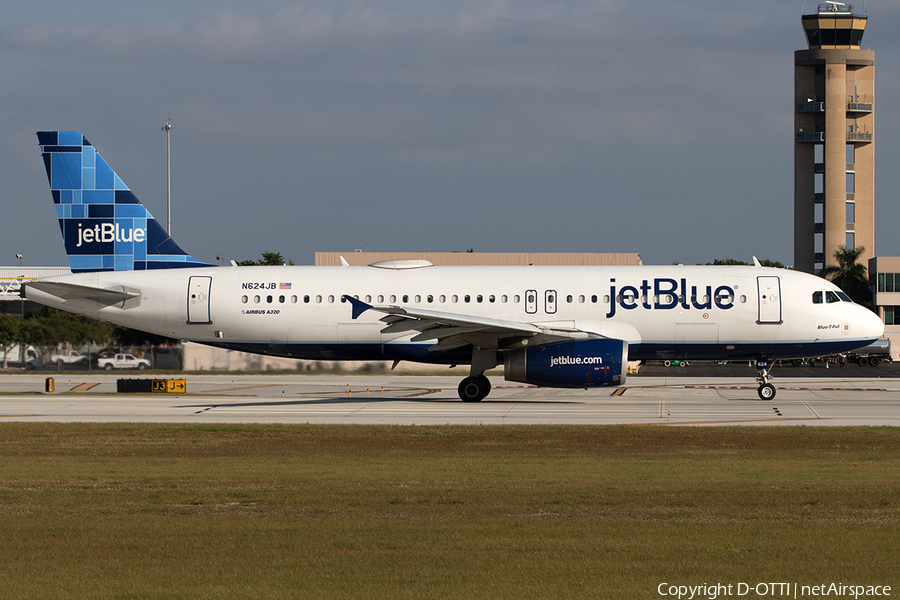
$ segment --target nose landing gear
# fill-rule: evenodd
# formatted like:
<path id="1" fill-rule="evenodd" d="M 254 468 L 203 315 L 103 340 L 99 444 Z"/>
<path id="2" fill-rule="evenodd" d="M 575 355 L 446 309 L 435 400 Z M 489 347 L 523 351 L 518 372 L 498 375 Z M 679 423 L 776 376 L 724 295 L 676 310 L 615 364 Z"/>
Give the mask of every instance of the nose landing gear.
<path id="1" fill-rule="evenodd" d="M 756 361 L 756 368 L 758 372 L 757 380 L 760 384 L 757 393 L 761 400 L 772 400 L 776 394 L 776 388 L 768 381 L 771 368 L 770 363 L 768 359 L 761 359 Z"/>

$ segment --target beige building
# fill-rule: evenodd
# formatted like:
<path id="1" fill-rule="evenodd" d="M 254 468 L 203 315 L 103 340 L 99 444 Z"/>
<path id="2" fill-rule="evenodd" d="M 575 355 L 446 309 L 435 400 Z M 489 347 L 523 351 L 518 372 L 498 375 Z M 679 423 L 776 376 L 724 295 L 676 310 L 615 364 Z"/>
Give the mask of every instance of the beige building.
<path id="1" fill-rule="evenodd" d="M 315 266 L 340 266 L 342 257 L 350 266 L 363 266 L 378 262 L 394 260 L 425 260 L 435 265 L 624 265 L 641 265 L 640 253 L 492 253 L 470 252 L 364 252 L 356 250 L 352 252 L 315 252 Z"/>
<path id="2" fill-rule="evenodd" d="M 867 15 L 853 13 L 853 5 L 831 2 L 818 5 L 815 13 L 801 16 L 809 49 L 795 51 L 795 204 L 794 267 L 812 273 L 834 263 L 834 253 L 842 244 L 850 248 L 865 246 L 862 262 L 874 255 L 874 51 L 859 48 L 867 21 Z"/>
<path id="3" fill-rule="evenodd" d="M 900 360 L 900 257 L 876 257 L 868 260 L 868 270 L 874 280 L 873 293 L 873 302 L 875 310 L 885 323 L 885 337 L 891 339 L 891 352 L 894 360 Z"/>

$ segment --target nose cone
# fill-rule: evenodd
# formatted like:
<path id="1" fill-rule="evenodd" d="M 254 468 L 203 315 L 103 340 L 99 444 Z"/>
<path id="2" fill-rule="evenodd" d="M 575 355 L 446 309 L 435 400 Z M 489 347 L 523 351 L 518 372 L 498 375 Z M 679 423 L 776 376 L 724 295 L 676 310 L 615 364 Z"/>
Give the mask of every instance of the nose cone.
<path id="1" fill-rule="evenodd" d="M 863 338 L 872 339 L 880 338 L 884 332 L 884 323 L 878 315 L 871 311 L 863 307 L 859 307 L 861 314 L 856 321 L 861 325 Z"/>

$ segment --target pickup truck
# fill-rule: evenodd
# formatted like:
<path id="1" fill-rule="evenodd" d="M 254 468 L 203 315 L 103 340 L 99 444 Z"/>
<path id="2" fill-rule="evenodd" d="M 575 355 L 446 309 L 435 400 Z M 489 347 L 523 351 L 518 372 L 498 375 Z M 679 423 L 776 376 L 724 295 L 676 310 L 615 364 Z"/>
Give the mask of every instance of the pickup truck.
<path id="1" fill-rule="evenodd" d="M 146 359 L 136 357 L 131 354 L 120 353 L 110 357 L 105 357 L 99 358 L 97 362 L 98 367 L 106 370 L 121 369 L 134 369 L 143 370 L 150 367 L 150 362 Z"/>
<path id="2" fill-rule="evenodd" d="M 88 357 L 74 350 L 70 351 L 50 355 L 50 361 L 60 366 L 78 364 L 88 364 Z"/>

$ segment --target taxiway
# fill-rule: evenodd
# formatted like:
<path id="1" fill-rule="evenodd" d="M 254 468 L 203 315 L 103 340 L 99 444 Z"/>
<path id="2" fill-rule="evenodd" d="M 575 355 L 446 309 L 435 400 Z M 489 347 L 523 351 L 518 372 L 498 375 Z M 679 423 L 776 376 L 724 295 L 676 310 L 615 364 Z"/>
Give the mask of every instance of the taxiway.
<path id="1" fill-rule="evenodd" d="M 773 401 L 759 400 L 754 377 L 631 377 L 625 387 L 566 390 L 516 385 L 495 377 L 491 395 L 480 403 L 463 403 L 457 398 L 456 377 L 373 375 L 241 375 L 188 375 L 186 394 L 116 394 L 116 375 L 85 374 L 54 376 L 55 392 L 43 393 L 47 374 L 0 374 L 0 421 L 95 422 L 257 423 L 321 423 L 421 425 L 442 424 L 554 424 L 711 425 L 793 425 L 832 426 L 845 425 L 900 426 L 900 378 L 863 377 L 786 377 L 775 380 L 779 392 Z"/>

